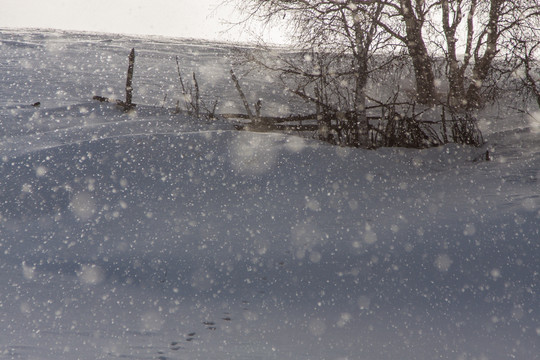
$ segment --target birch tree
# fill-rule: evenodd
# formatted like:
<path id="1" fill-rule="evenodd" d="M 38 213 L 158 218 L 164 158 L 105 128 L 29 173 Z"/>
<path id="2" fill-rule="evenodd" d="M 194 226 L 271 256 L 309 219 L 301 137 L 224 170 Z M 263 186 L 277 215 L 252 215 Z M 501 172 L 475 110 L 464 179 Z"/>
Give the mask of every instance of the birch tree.
<path id="1" fill-rule="evenodd" d="M 446 61 L 448 89 L 447 105 L 468 110 L 485 106 L 485 99 L 481 94 L 487 89 L 486 81 L 493 69 L 494 61 L 503 51 L 511 35 L 522 29 L 532 29 L 540 16 L 540 0 L 368 0 L 384 5 L 383 16 L 372 20 L 377 22 L 380 29 L 385 31 L 399 41 L 407 48 L 416 79 L 416 101 L 420 103 L 431 104 L 443 101 L 437 92 L 432 62 L 442 54 Z M 540 36 L 536 27 L 533 38 Z"/>
<path id="2" fill-rule="evenodd" d="M 444 44 L 443 48 L 447 64 L 447 75 L 449 87 L 448 96 L 448 102 L 451 106 L 469 109 L 481 107 L 485 104 L 486 99 L 481 95 L 486 86 L 486 80 L 493 68 L 494 62 L 497 56 L 505 52 L 512 55 L 513 51 L 507 45 L 519 38 L 524 40 L 530 36 L 531 25 L 537 21 L 540 13 L 540 3 L 536 0 L 519 0 L 515 1 L 497 0 L 484 1 L 480 0 L 441 0 L 438 4 L 441 10 Z M 538 30 L 533 30 L 533 38 L 538 37 Z"/>

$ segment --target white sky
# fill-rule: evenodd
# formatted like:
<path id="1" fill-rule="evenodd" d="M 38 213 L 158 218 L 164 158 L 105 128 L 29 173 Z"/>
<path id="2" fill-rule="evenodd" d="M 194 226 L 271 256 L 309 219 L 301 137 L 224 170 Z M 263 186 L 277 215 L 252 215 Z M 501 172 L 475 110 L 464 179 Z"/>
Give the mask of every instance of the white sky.
<path id="1" fill-rule="evenodd" d="M 217 40 L 245 41 L 249 38 L 238 29 L 222 34 L 229 26 L 224 23 L 238 19 L 238 15 L 231 6 L 221 5 L 222 0 L 0 0 L 0 28 L 54 28 L 58 29 L 133 34 L 159 35 L 176 37 L 199 38 Z"/>

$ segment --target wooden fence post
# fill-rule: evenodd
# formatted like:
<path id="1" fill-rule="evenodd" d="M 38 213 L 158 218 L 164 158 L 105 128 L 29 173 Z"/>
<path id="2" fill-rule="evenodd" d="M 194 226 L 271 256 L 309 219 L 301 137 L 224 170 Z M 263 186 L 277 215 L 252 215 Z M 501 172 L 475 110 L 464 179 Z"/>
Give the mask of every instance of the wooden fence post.
<path id="1" fill-rule="evenodd" d="M 132 97 L 133 87 L 132 85 L 134 69 L 135 57 L 135 50 L 133 47 L 129 56 L 129 63 L 127 75 L 126 86 L 126 96 L 125 101 L 118 99 L 111 99 L 107 97 L 100 96 L 96 95 L 92 99 L 102 102 L 116 103 L 118 107 L 122 107 L 124 111 L 129 111 L 136 107 L 136 104 L 132 103 Z"/>
<path id="2" fill-rule="evenodd" d="M 245 95 L 241 88 L 239 81 L 234 72 L 234 70 L 230 69 L 231 77 L 242 100 L 248 116 L 251 121 L 254 122 L 254 117 L 249 105 L 249 104 Z"/>
<path id="3" fill-rule="evenodd" d="M 125 105 L 127 109 L 131 108 L 132 106 L 132 89 L 133 91 L 132 82 L 134 69 L 135 57 L 135 49 L 133 48 L 129 56 L 129 63 L 127 75 L 126 86 L 126 98 Z"/>

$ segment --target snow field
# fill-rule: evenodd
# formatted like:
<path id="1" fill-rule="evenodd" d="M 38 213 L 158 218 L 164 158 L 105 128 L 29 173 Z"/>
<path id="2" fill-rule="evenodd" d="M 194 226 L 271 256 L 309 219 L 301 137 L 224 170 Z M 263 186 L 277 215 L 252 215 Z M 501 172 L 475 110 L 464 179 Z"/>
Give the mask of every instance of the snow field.
<path id="1" fill-rule="evenodd" d="M 195 67 L 209 98 L 219 97 L 227 111 L 241 111 L 233 85 L 225 78 L 233 58 L 224 44 L 188 43 L 180 40 L 65 33 L 3 30 L 0 34 L 0 92 L 0 207 L 0 359 L 374 359 L 539 359 L 540 326 L 538 289 L 540 242 L 540 148 L 534 120 L 490 118 L 487 147 L 479 149 L 452 145 L 426 150 L 397 149 L 361 150 L 335 147 L 312 140 L 284 134 L 239 132 L 223 121 L 200 121 L 172 113 L 177 92 L 174 56 Z M 120 97 L 128 50 L 135 45 L 140 55 L 135 72 L 135 112 L 126 115 L 112 105 L 90 101 L 95 94 Z M 269 103 L 284 103 L 261 78 L 254 77 L 248 85 L 268 92 Z M 478 161 L 488 149 L 494 161 Z M 301 105 L 286 103 L 291 110 Z M 29 105 L 40 100 L 39 109 Z"/>

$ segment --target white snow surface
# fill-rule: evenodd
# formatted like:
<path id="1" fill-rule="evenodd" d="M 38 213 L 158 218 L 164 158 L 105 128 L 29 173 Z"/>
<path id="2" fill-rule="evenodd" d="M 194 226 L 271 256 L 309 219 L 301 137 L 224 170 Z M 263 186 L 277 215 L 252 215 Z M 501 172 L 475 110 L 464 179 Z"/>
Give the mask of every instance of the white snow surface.
<path id="1" fill-rule="evenodd" d="M 172 112 L 180 96 L 175 57 L 179 59 L 187 80 L 195 70 L 206 100 L 220 99 L 220 112 L 243 110 L 227 74 L 235 59 L 232 45 L 173 39 L 36 30 L 0 30 L 0 359 L 341 359 L 375 360 L 490 359 L 540 360 L 540 119 L 529 119 L 502 105 L 481 115 L 487 143 L 483 148 L 450 145 L 424 150 L 388 148 L 373 150 L 341 148 L 290 134 L 238 132 L 227 122 L 197 120 Z M 263 97 L 266 111 L 274 114 L 298 111 L 300 104 L 286 98 L 269 76 L 252 74 L 243 78 L 252 98 Z M 92 101 L 94 95 L 122 98 L 130 48 L 137 48 L 134 85 L 135 111 L 128 114 L 107 103 Z M 488 149 L 493 161 L 478 161 Z"/>

